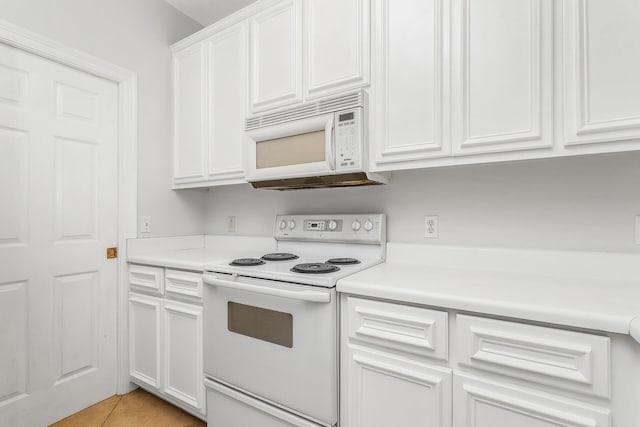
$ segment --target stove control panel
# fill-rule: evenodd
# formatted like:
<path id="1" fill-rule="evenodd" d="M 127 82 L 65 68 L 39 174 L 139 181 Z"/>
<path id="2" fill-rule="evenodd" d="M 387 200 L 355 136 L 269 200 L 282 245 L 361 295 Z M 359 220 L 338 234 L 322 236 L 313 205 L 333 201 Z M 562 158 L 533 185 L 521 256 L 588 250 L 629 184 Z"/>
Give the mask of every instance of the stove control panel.
<path id="1" fill-rule="evenodd" d="M 386 216 L 382 214 L 341 214 L 337 215 L 277 215 L 274 230 L 274 237 L 278 240 L 320 241 L 366 243 L 378 244 L 386 240 Z"/>
<path id="2" fill-rule="evenodd" d="M 343 220 L 339 219 L 331 219 L 329 220 L 306 220 L 304 224 L 305 224 L 305 231 L 318 231 L 337 232 L 341 232 Z"/>

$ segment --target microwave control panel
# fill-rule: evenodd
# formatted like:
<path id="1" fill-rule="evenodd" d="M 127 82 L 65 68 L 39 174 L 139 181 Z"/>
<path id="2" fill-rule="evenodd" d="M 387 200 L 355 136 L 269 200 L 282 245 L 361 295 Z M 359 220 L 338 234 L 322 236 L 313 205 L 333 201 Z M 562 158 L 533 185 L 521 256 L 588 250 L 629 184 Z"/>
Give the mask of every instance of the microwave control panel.
<path id="1" fill-rule="evenodd" d="M 362 166 L 362 135 L 363 131 L 362 124 L 362 108 L 355 108 L 355 109 L 338 112 L 335 115 L 335 154 L 336 170 L 360 169 Z"/>

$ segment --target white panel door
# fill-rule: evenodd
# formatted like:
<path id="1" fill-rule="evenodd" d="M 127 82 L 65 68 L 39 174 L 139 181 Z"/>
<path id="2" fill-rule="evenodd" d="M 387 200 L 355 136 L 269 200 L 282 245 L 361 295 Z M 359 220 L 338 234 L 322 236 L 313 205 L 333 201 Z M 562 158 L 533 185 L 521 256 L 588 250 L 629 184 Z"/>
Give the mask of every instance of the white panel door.
<path id="1" fill-rule="evenodd" d="M 166 300 L 163 309 L 163 361 L 164 369 L 163 392 L 204 413 L 203 336 L 203 307 Z"/>
<path id="2" fill-rule="evenodd" d="M 342 396 L 341 413 L 341 424 L 353 427 L 386 427 L 391 426 L 414 427 L 451 427 L 451 370 L 438 367 L 433 367 L 381 352 L 364 350 L 364 348 L 348 344 L 346 359 L 347 367 L 343 366 L 341 392 Z"/>
<path id="3" fill-rule="evenodd" d="M 207 157 L 207 127 L 208 119 L 206 86 L 206 70 L 207 62 L 205 46 L 203 42 L 182 51 L 175 53 L 173 59 L 173 126 L 173 152 L 174 156 L 173 173 L 173 184 L 187 183 L 205 180 L 206 174 L 205 168 Z"/>
<path id="4" fill-rule="evenodd" d="M 247 114 L 247 91 L 248 81 L 247 68 L 248 46 L 247 23 L 241 23 L 219 33 L 207 40 L 209 63 L 209 99 L 210 111 L 208 117 L 209 128 L 208 155 L 208 178 L 211 184 L 227 184 L 244 182 L 243 149 L 245 135 L 244 130 L 244 120 Z"/>
<path id="5" fill-rule="evenodd" d="M 369 64 L 370 40 L 369 34 L 370 10 L 370 0 L 306 0 L 303 5 L 304 11 L 303 29 L 305 82 L 304 86 L 305 98 L 313 98 L 362 86 L 368 84 L 370 63 Z"/>
<path id="6" fill-rule="evenodd" d="M 452 138 L 454 154 L 474 154 L 551 147 L 553 143 L 552 119 L 553 115 L 553 0 L 452 0 Z"/>
<path id="7" fill-rule="evenodd" d="M 140 382 L 159 390 L 161 385 L 160 380 L 161 367 L 160 363 L 162 338 L 161 334 L 162 322 L 162 298 L 132 293 L 129 298 L 129 365 L 130 375 L 136 382 Z"/>
<path id="8" fill-rule="evenodd" d="M 444 77 L 449 72 L 448 59 L 448 42 L 445 31 L 448 14 L 448 2 L 440 0 L 427 1 L 421 0 L 374 0 L 374 11 L 373 15 L 374 41 L 373 57 L 374 69 L 371 104 L 372 125 L 371 152 L 371 169 L 376 170 L 387 170 L 420 166 L 425 159 L 447 155 L 451 151 L 448 136 L 444 131 Z"/>
<path id="9" fill-rule="evenodd" d="M 454 377 L 454 404 L 453 427 L 607 427 L 611 426 L 611 417 L 610 410 L 530 390 L 526 390 L 479 379 L 455 372 Z"/>
<path id="10" fill-rule="evenodd" d="M 563 1 L 564 13 L 562 41 L 564 103 L 563 107 L 564 138 L 567 145 L 607 142 L 640 138 L 640 3 L 636 0 L 620 0 L 609 2 L 578 0 Z"/>
<path id="11" fill-rule="evenodd" d="M 283 0 L 276 5 L 250 18 L 250 100 L 252 113 L 296 103 L 302 101 L 302 64 L 301 47 L 302 43 L 301 26 L 301 0 Z"/>
<path id="12" fill-rule="evenodd" d="M 116 260 L 106 260 L 105 249 L 117 243 L 117 88 L 115 84 L 0 44 L 0 237 L 0 420 L 7 425 L 34 426 L 45 425 L 112 395 L 115 391 L 116 309 Z"/>

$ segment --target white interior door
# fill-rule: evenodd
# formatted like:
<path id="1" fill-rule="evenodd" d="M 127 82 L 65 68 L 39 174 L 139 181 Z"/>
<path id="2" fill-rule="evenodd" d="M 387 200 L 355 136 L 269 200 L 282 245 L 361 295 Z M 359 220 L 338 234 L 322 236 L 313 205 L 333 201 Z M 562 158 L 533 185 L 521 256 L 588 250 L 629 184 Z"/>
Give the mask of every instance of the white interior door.
<path id="1" fill-rule="evenodd" d="M 113 83 L 0 44 L 0 419 L 3 425 L 22 426 L 43 426 L 114 394 L 116 378 L 116 260 L 106 260 L 105 248 L 117 244 L 117 86 Z"/>

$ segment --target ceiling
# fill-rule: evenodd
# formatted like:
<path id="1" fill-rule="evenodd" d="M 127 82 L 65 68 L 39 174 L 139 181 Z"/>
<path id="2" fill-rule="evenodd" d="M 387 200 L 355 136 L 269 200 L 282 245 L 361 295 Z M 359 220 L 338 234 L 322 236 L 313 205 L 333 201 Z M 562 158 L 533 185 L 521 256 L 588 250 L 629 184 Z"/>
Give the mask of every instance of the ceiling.
<path id="1" fill-rule="evenodd" d="M 256 0 L 164 0 L 168 3 L 203 26 L 207 26 L 232 13 L 254 2 Z"/>

